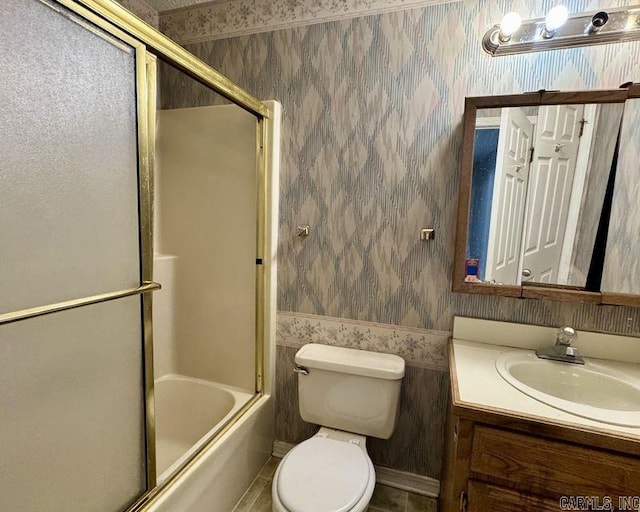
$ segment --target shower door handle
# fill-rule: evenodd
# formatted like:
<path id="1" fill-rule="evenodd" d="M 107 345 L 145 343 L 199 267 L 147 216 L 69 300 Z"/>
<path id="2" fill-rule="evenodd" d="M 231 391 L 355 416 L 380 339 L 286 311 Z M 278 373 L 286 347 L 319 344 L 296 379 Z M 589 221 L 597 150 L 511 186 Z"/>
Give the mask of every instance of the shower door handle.
<path id="1" fill-rule="evenodd" d="M 139 286 L 135 288 L 119 291 L 105 293 L 78 299 L 74 299 L 61 302 L 18 311 L 0 314 L 0 325 L 6 324 L 26 319 L 33 318 L 54 313 L 100 303 L 131 296 L 144 294 L 161 289 L 161 285 L 157 283 L 149 281 L 145 281 Z"/>

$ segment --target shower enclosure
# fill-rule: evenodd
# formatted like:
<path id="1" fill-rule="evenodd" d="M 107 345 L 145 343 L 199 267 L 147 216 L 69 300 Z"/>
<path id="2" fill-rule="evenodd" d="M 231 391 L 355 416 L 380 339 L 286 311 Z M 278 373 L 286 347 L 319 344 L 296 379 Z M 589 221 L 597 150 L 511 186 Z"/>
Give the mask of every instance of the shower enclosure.
<path id="1" fill-rule="evenodd" d="M 0 96 L 0 191 L 0 493 L 3 510 L 82 511 L 193 510 L 227 510 L 269 455 L 273 420 L 272 404 L 276 193 L 277 103 L 261 103 L 110 0 L 3 0 L 1 9 Z M 227 496 L 217 501 L 219 486 L 226 486 Z M 225 459 L 232 450 L 241 457 L 232 463 Z M 221 465 L 229 469 L 227 477 L 219 477 Z"/>
<path id="2" fill-rule="evenodd" d="M 259 177 L 256 171 L 259 155 L 257 121 L 255 116 L 202 85 L 178 69 L 163 63 L 159 67 L 155 179 L 154 265 L 156 278 L 164 288 L 154 295 L 156 406 L 156 454 L 159 479 L 164 480 L 187 455 L 196 451 L 212 428 L 246 404 L 261 387 L 261 374 L 256 372 L 256 356 L 260 353 L 256 307 L 256 290 L 259 266 L 256 261 Z"/>

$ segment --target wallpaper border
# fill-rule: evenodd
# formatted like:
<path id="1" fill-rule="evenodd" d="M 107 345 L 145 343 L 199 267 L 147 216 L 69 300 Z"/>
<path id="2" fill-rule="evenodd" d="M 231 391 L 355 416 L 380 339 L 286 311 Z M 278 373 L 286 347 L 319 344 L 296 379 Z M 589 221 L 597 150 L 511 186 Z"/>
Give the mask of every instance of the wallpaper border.
<path id="1" fill-rule="evenodd" d="M 123 7 L 131 12 L 148 24 L 155 28 L 159 28 L 159 12 L 145 0 L 117 0 Z"/>
<path id="2" fill-rule="evenodd" d="M 292 312 L 279 311 L 277 315 L 277 328 L 276 341 L 277 345 L 298 348 L 308 343 L 318 343 L 349 348 L 396 354 L 404 358 L 407 365 L 446 372 L 448 372 L 447 345 L 451 332 L 439 331 L 339 318 Z"/>
<path id="3" fill-rule="evenodd" d="M 284 29 L 300 26 L 379 14 L 387 12 L 419 8 L 439 4 L 454 3 L 460 0 L 294 0 L 272 4 L 253 0 L 223 0 L 160 12 L 160 28 L 167 36 L 183 45 L 213 40 Z"/>

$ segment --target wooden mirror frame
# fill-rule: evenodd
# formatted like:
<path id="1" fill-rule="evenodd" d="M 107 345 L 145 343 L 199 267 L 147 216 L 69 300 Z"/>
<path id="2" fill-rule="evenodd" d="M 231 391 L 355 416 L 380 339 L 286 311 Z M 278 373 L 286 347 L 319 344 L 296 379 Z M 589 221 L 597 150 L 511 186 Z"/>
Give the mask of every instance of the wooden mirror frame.
<path id="1" fill-rule="evenodd" d="M 472 97 L 465 98 L 465 107 L 463 121 L 463 139 L 456 233 L 452 290 L 460 293 L 485 294 L 519 298 L 542 299 L 581 303 L 640 306 L 640 295 L 606 292 L 585 291 L 574 286 L 554 285 L 503 285 L 465 282 L 465 266 L 468 235 L 476 122 L 477 110 L 482 109 L 507 107 L 564 104 L 624 103 L 627 99 L 640 98 L 640 84 L 630 84 L 618 89 L 568 92 L 544 91 L 511 95 Z"/>

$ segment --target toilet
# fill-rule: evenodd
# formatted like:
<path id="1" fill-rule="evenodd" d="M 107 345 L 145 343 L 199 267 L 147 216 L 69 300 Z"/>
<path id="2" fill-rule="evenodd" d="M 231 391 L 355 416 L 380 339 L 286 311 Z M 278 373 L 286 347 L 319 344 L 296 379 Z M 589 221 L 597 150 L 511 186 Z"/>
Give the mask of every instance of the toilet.
<path id="1" fill-rule="evenodd" d="M 388 439 L 394 431 L 399 411 L 400 388 L 405 369 L 405 361 L 399 356 L 318 344 L 306 344 L 296 353 L 295 360 L 298 379 L 299 408 L 302 419 L 321 426 L 318 432 L 289 451 L 278 466 L 273 479 L 272 492 L 272 512 L 365 512 L 375 488 L 375 471 L 366 449 L 366 436 Z"/>

